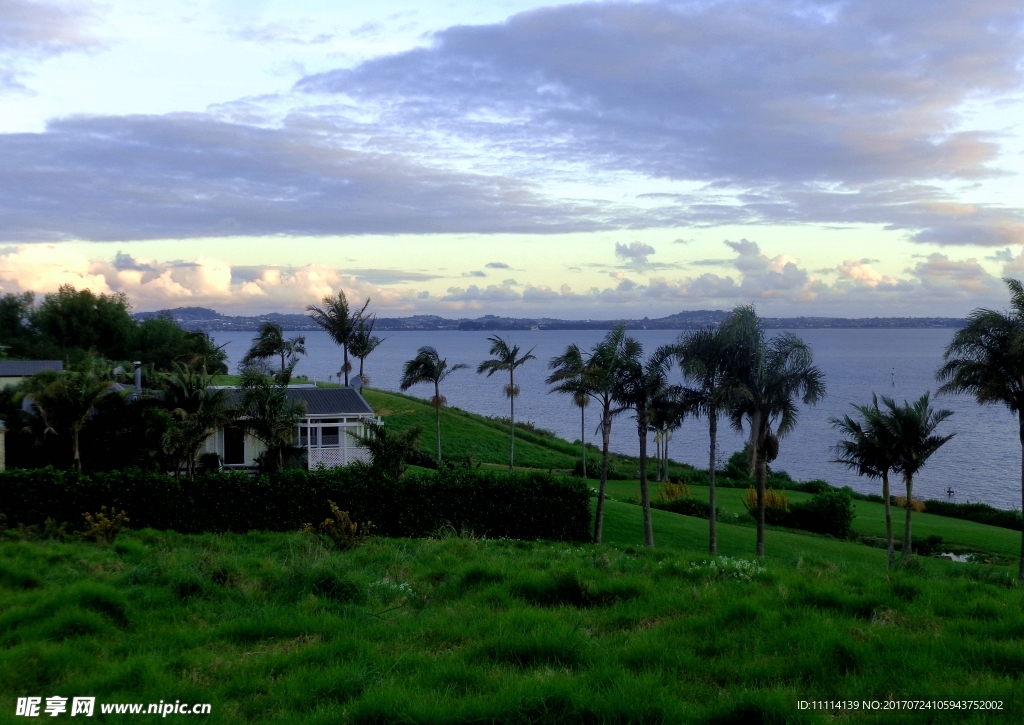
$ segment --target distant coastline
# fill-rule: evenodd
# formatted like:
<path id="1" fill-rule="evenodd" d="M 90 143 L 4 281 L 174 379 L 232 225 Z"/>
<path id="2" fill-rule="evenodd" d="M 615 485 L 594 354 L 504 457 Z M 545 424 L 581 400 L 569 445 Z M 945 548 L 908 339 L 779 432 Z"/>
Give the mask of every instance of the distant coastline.
<path id="1" fill-rule="evenodd" d="M 629 329 L 672 330 L 686 330 L 720 322 L 729 312 L 722 310 L 682 311 L 662 318 L 565 320 L 553 318 L 527 318 L 487 315 L 476 318 L 446 318 L 434 315 L 414 315 L 407 317 L 377 317 L 375 331 L 432 331 L 453 330 L 476 331 L 554 330 L 609 330 L 621 322 Z M 181 307 L 162 311 L 135 313 L 138 319 L 162 316 L 169 317 L 187 329 L 208 331 L 256 331 L 263 320 L 270 320 L 290 331 L 302 331 L 319 329 L 305 314 L 273 313 L 256 316 L 236 316 L 224 315 L 212 309 L 199 307 Z M 798 317 L 762 317 L 767 329 L 860 329 L 959 328 L 966 322 L 963 318 L 939 317 L 893 317 L 847 318 L 802 316 Z"/>

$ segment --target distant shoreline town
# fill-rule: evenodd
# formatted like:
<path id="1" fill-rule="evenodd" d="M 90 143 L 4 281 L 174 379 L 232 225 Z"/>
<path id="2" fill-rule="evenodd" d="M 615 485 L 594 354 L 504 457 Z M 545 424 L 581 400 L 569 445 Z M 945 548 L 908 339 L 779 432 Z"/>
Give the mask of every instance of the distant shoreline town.
<path id="1" fill-rule="evenodd" d="M 414 315 L 406 317 L 377 317 L 375 327 L 376 331 L 435 331 L 452 330 L 475 331 L 550 330 L 610 330 L 619 323 L 625 323 L 627 329 L 684 330 L 721 322 L 729 313 L 723 310 L 682 311 L 662 318 L 565 320 L 553 318 L 504 317 L 491 315 L 474 318 L 446 318 L 434 315 Z M 182 307 L 174 309 L 136 313 L 138 319 L 162 316 L 169 317 L 186 329 L 208 331 L 257 331 L 262 320 L 270 320 L 290 331 L 320 330 L 318 326 L 305 314 L 277 313 L 255 316 L 229 316 L 204 307 Z M 860 318 L 808 317 L 762 317 L 762 321 L 767 329 L 823 329 L 960 328 L 965 322 L 964 318 L 944 317 L 882 317 Z"/>

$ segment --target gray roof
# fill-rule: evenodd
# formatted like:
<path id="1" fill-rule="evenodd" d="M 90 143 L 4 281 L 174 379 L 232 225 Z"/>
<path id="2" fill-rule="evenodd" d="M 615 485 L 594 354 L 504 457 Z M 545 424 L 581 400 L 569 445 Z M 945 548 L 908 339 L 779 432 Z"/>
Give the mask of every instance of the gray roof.
<path id="1" fill-rule="evenodd" d="M 0 362 L 0 377 L 23 377 L 30 376 L 43 371 L 55 371 L 59 372 L 63 371 L 63 361 L 59 360 L 6 360 Z"/>
<path id="2" fill-rule="evenodd" d="M 328 388 L 302 387 L 287 389 L 287 395 L 290 402 L 301 402 L 305 404 L 307 416 L 325 417 L 330 416 L 370 416 L 374 415 L 374 411 L 355 388 Z M 241 397 L 241 391 L 236 389 L 231 391 L 229 404 L 234 405 L 239 404 Z"/>

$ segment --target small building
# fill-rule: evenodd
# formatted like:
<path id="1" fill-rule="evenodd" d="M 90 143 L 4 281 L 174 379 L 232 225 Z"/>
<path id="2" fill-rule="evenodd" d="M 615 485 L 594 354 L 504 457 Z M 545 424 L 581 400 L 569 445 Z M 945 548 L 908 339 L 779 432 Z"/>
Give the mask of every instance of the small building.
<path id="1" fill-rule="evenodd" d="M 304 404 L 306 413 L 295 434 L 295 445 L 305 450 L 305 460 L 309 468 L 343 466 L 355 461 L 370 462 L 369 452 L 347 432 L 362 433 L 365 420 L 377 420 L 371 407 L 355 388 L 319 388 L 314 385 L 292 385 L 287 388 L 288 402 Z M 230 425 L 218 429 L 207 439 L 203 453 L 218 453 L 225 468 L 256 468 L 259 455 L 266 449 L 260 441 L 245 433 L 241 426 Z M 241 399 L 241 391 L 237 388 L 225 388 L 232 392 L 230 404 L 237 405 Z"/>
<path id="2" fill-rule="evenodd" d="M 0 389 L 12 387 L 35 374 L 46 371 L 63 372 L 63 361 L 59 360 L 0 360 Z"/>

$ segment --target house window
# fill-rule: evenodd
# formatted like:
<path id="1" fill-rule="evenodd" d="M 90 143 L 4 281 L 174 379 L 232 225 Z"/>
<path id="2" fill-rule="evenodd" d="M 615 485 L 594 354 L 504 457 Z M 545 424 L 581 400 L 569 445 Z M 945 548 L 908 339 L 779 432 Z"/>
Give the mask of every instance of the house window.
<path id="1" fill-rule="evenodd" d="M 339 430 L 338 426 L 324 426 L 321 430 L 321 447 L 338 447 L 340 442 L 339 439 Z"/>
<path id="2" fill-rule="evenodd" d="M 223 461 L 225 465 L 242 465 L 246 463 L 245 459 L 244 430 L 237 426 L 229 425 L 224 430 L 224 456 Z"/>
<path id="3" fill-rule="evenodd" d="M 298 447 L 318 447 L 318 435 L 319 427 L 300 426 L 299 430 Z"/>

